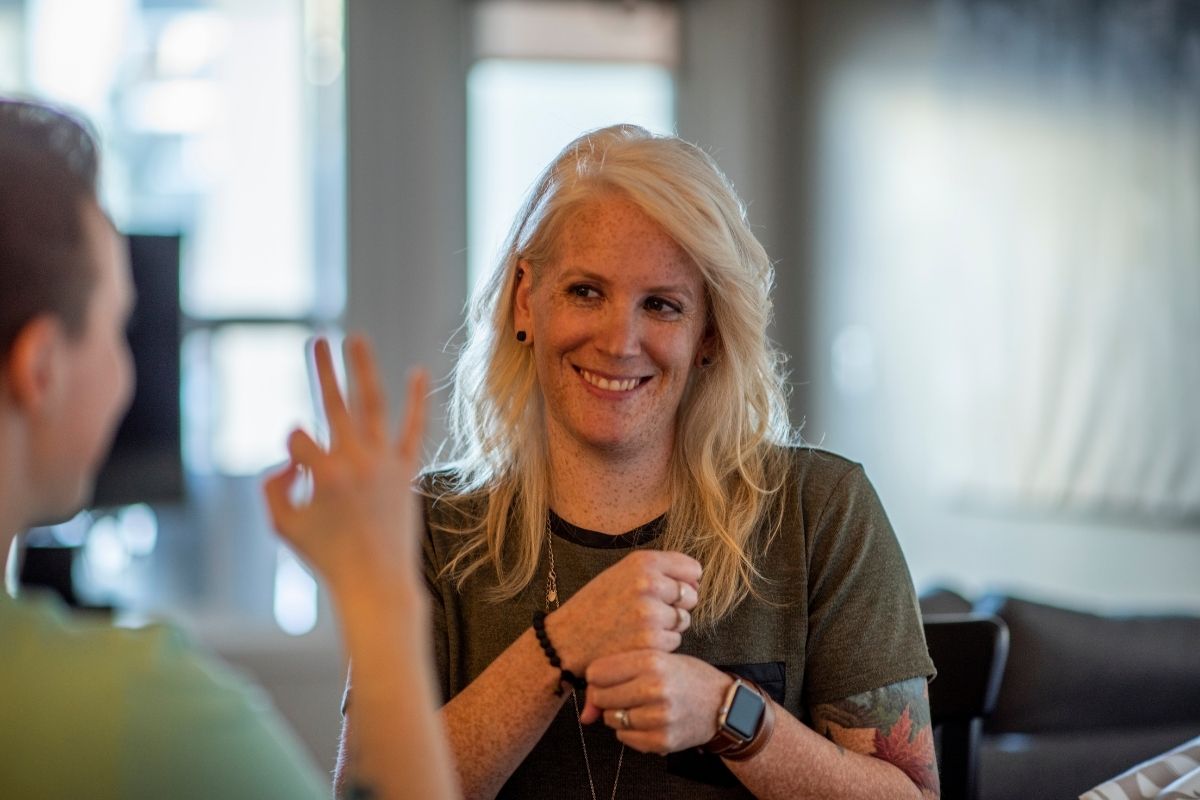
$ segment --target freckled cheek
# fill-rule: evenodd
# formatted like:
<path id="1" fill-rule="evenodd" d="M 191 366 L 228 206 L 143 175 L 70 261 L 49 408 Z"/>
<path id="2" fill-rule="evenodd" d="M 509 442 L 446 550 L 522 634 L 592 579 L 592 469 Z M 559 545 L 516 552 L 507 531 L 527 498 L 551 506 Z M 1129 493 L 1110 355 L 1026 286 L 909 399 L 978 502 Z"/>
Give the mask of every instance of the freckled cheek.
<path id="1" fill-rule="evenodd" d="M 591 338 L 593 334 L 590 328 L 585 321 L 565 315 L 548 315 L 540 329 L 543 333 L 540 337 L 542 345 L 556 357 L 572 351 L 585 345 Z"/>
<path id="2" fill-rule="evenodd" d="M 676 379 L 685 380 L 692 366 L 694 349 L 688 340 L 681 338 L 677 341 L 660 341 L 658 347 L 652 347 L 649 352 L 654 361 L 666 371 L 674 372 Z"/>

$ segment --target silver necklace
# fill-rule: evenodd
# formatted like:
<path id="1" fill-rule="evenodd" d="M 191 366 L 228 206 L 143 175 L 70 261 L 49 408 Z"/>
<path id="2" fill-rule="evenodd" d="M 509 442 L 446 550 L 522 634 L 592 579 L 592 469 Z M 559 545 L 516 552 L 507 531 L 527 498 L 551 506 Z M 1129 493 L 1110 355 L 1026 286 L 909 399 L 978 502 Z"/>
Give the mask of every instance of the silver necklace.
<path id="1" fill-rule="evenodd" d="M 552 603 L 555 610 L 560 606 L 557 584 L 557 579 L 552 541 L 553 537 L 550 527 L 549 519 L 546 528 L 549 564 L 547 576 L 545 597 L 546 601 L 545 611 L 550 612 Z M 597 800 L 597 796 L 582 724 L 577 692 L 573 690 L 571 695 L 576 713 L 576 718 L 590 791 L 592 800 Z M 611 800 L 615 800 L 625 750 L 625 746 L 622 742 L 612 789 Z"/>

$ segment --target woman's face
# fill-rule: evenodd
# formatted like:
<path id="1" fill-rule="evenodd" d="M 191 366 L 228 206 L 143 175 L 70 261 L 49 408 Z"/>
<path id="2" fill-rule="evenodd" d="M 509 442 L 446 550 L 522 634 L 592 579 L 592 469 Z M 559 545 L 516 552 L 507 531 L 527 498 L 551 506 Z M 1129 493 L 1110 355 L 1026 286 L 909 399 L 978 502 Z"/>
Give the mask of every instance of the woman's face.
<path id="1" fill-rule="evenodd" d="M 614 194 L 590 201 L 573 214 L 560 233 L 555 256 L 534 279 L 527 264 L 518 279 L 515 314 L 516 328 L 527 332 L 547 410 L 548 433 L 552 447 L 566 446 L 611 456 L 633 456 L 672 446 L 675 421 L 685 387 L 705 344 L 707 305 L 703 281 L 694 263 L 666 232 L 630 201 Z"/>

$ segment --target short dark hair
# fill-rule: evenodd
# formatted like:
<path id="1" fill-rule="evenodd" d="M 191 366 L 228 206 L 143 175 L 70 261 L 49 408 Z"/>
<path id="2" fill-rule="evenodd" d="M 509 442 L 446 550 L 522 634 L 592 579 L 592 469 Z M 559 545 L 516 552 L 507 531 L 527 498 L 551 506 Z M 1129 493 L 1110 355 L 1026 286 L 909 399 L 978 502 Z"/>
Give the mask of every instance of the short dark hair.
<path id="1" fill-rule="evenodd" d="M 79 336 L 85 326 L 87 307 L 98 278 L 84 254 L 84 215 L 87 204 L 96 202 L 98 159 L 96 140 L 85 123 L 62 111 L 37 102 L 0 98 L 0 359 L 4 359 L 21 329 L 36 317 L 49 312 L 60 318 L 70 336 Z"/>

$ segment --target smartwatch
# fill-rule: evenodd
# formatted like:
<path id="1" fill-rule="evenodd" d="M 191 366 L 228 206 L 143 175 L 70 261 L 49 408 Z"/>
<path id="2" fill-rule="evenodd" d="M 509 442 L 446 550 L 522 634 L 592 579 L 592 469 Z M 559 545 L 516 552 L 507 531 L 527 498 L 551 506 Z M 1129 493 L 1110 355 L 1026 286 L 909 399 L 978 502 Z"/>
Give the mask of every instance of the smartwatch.
<path id="1" fill-rule="evenodd" d="M 733 674 L 733 682 L 727 691 L 717 716 L 717 734 L 702 748 L 706 752 L 736 759 L 753 746 L 753 753 L 746 753 L 745 757 L 757 752 L 765 742 L 755 741 L 760 733 L 769 734 L 765 729 L 764 722 L 769 713 L 768 701 L 761 689 L 754 683 Z"/>

